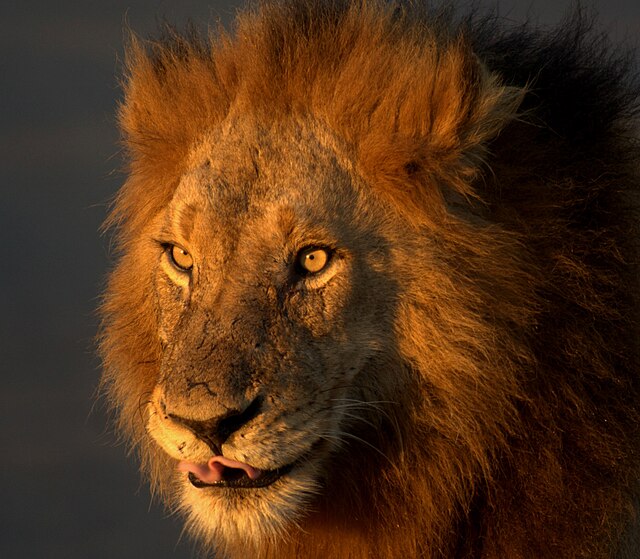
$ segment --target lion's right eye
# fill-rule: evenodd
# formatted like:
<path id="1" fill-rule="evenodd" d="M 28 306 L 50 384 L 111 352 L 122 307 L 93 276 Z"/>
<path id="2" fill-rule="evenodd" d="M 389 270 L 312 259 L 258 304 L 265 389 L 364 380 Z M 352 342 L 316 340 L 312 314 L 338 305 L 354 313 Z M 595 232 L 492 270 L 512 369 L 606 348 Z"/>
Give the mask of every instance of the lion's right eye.
<path id="1" fill-rule="evenodd" d="M 189 252 L 182 248 L 178 246 L 174 245 L 170 245 L 166 248 L 170 258 L 173 265 L 179 270 L 183 272 L 188 272 L 192 269 L 193 265 L 193 259 Z"/>
<path id="2" fill-rule="evenodd" d="M 310 275 L 317 274 L 325 269 L 327 266 L 331 257 L 331 253 L 327 248 L 312 246 L 303 249 L 298 254 L 296 260 L 296 268 L 301 275 Z"/>

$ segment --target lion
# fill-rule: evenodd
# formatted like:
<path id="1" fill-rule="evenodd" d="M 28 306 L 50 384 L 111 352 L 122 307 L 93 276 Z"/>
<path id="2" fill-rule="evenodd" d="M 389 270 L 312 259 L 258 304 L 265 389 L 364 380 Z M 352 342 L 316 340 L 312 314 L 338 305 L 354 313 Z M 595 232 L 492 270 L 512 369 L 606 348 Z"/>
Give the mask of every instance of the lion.
<path id="1" fill-rule="evenodd" d="M 625 53 L 609 47 L 581 14 L 556 31 L 501 27 L 497 20 L 476 15 L 463 20 L 412 2 L 284 0 L 263 2 L 240 13 L 232 32 L 219 30 L 206 38 L 169 29 L 160 40 L 130 39 L 120 123 L 128 156 L 128 174 L 107 224 L 117 229 L 118 260 L 104 296 L 101 342 L 105 389 L 121 430 L 140 453 L 143 471 L 171 511 L 183 515 L 189 532 L 209 556 L 221 558 L 483 558 L 587 558 L 638 557 L 634 544 L 640 463 L 637 185 L 640 179 L 637 140 L 638 88 Z"/>

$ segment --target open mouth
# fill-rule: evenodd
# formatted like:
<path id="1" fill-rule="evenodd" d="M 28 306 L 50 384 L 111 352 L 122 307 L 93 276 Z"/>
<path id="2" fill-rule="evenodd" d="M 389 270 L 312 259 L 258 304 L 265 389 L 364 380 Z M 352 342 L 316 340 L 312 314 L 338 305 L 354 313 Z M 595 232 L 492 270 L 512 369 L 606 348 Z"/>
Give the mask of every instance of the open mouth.
<path id="1" fill-rule="evenodd" d="M 246 463 L 231 459 L 222 455 L 213 455 L 205 464 L 186 461 L 181 461 L 178 465 L 179 470 L 188 474 L 188 480 L 195 487 L 200 489 L 209 487 L 214 488 L 253 489 L 267 487 L 275 482 L 298 466 L 309 460 L 325 444 L 322 440 L 318 440 L 312 446 L 310 450 L 291 463 L 271 470 L 264 470 L 256 468 Z"/>
<path id="2" fill-rule="evenodd" d="M 189 481 L 196 488 L 212 487 L 217 488 L 252 489 L 265 487 L 273 483 L 292 469 L 297 462 L 271 470 L 261 470 L 246 463 L 233 460 L 221 455 L 214 455 L 205 464 L 186 461 L 181 461 L 178 465 L 178 469 L 188 474 Z"/>
<path id="3" fill-rule="evenodd" d="M 272 470 L 261 471 L 257 477 L 251 478 L 243 469 L 239 468 L 226 467 L 222 473 L 221 480 L 210 482 L 201 481 L 193 472 L 188 472 L 188 478 L 192 485 L 197 488 L 213 487 L 218 488 L 251 489 L 266 487 L 272 484 L 293 469 L 294 464 L 290 464 L 286 466 Z"/>

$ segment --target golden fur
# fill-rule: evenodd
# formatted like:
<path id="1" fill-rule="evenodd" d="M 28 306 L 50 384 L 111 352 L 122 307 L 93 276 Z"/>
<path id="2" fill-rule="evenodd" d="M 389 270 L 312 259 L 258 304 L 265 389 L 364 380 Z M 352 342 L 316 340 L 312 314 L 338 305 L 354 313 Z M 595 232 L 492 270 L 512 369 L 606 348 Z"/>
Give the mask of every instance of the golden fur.
<path id="1" fill-rule="evenodd" d="M 268 2 L 239 15 L 234 34 L 219 33 L 206 40 L 172 33 L 157 42 L 132 41 L 120 120 L 130 160 L 128 176 L 109 222 L 117 227 L 121 255 L 104 299 L 102 345 L 106 388 L 122 429 L 140 450 L 143 467 L 169 506 L 185 515 L 190 529 L 216 557 L 298 558 L 623 558 L 633 520 L 639 468 L 638 397 L 637 222 L 630 208 L 638 191 L 637 147 L 628 139 L 638 101 L 622 57 L 610 56 L 579 19 L 556 36 L 522 29 L 509 33 L 480 18 L 457 27 L 450 19 L 409 5 L 362 0 L 351 2 Z M 268 470 L 305 458 L 273 485 L 258 489 L 196 489 L 176 467 L 177 459 L 206 462 L 211 447 L 169 417 L 204 421 L 251 403 L 260 411 L 220 444 L 225 456 Z M 309 277 L 295 273 L 295 255 L 305 246 L 327 247 L 334 254 L 327 270 Z M 188 273 L 172 264 L 169 252 L 174 245 L 186 249 L 195 262 Z"/>

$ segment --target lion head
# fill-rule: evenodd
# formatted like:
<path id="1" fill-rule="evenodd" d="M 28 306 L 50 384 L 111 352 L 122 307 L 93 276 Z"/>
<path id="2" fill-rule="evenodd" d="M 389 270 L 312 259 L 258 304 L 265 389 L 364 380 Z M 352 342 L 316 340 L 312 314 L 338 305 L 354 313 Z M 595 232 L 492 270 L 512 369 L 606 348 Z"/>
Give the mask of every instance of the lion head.
<path id="1" fill-rule="evenodd" d="M 377 3 L 274 2 L 241 14 L 235 34 L 204 41 L 169 32 L 165 40 L 149 44 L 132 39 L 121 122 L 130 157 L 129 177 L 117 199 L 111 222 L 118 227 L 121 255 L 105 296 L 102 346 L 106 386 L 123 428 L 140 450 L 144 468 L 170 507 L 183 513 L 192 532 L 221 557 L 605 557 L 617 550 L 632 507 L 637 467 L 637 324 L 633 298 L 631 223 L 621 193 L 638 179 L 628 162 L 632 147 L 618 140 L 632 97 L 623 82 L 616 88 L 580 71 L 580 40 L 574 40 L 572 53 L 542 69 L 532 63 L 540 49 L 523 50 L 520 77 L 503 74 L 515 65 L 500 49 L 524 40 L 561 51 L 567 44 L 522 32 L 490 41 L 485 24 L 457 33 L 443 18 L 428 26 L 423 12 Z M 549 122 L 558 110 L 538 100 L 561 73 L 563 91 L 574 90 L 576 107 L 617 108 L 600 124 Z M 593 85 L 586 102 L 577 89 Z"/>

